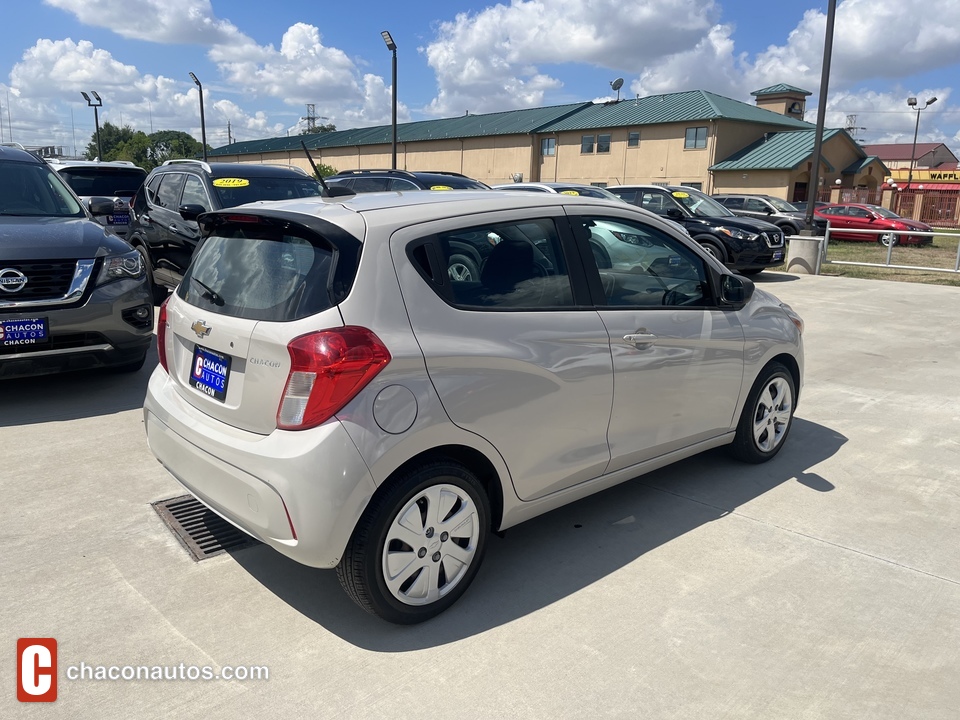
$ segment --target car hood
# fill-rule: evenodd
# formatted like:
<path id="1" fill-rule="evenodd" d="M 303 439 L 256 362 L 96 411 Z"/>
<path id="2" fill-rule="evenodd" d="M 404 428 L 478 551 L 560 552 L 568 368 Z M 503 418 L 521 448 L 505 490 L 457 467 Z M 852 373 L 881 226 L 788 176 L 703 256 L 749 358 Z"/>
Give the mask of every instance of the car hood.
<path id="1" fill-rule="evenodd" d="M 102 225 L 87 218 L 29 217 L 18 217 L 0 216 L 0 261 L 13 261 L 59 259 L 83 259 L 128 252 L 132 249 L 128 243 L 105 229 Z"/>
<path id="2" fill-rule="evenodd" d="M 920 231 L 932 231 L 932 227 L 925 223 L 907 218 L 889 218 L 884 220 L 892 227 L 896 225 L 906 226 L 908 228 Z"/>
<path id="3" fill-rule="evenodd" d="M 780 232 L 779 228 L 772 223 L 757 219 L 739 216 L 731 216 L 729 217 L 689 217 L 684 219 L 684 223 L 700 224 L 705 226 L 712 227 L 727 226 L 758 234 L 762 232 Z"/>

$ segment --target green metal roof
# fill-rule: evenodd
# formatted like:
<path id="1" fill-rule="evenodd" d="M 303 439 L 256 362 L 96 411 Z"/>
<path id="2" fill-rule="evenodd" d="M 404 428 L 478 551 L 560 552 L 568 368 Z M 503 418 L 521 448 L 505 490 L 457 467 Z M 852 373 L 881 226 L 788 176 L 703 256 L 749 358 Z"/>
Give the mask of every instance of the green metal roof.
<path id="1" fill-rule="evenodd" d="M 889 174 L 889 170 L 881 160 L 875 155 L 871 155 L 864 158 L 857 160 L 842 171 L 841 174 L 847 175 L 859 173 L 866 169 L 869 165 L 875 161 L 879 162 L 882 169 L 885 175 Z"/>
<path id="2" fill-rule="evenodd" d="M 631 100 L 588 105 L 567 117 L 540 128 L 540 132 L 553 132 L 683 122 L 723 119 L 767 124 L 792 128 L 811 128 L 811 124 L 768 110 L 702 90 L 697 90 L 661 95 L 649 96 Z"/>
<path id="3" fill-rule="evenodd" d="M 399 143 L 444 139 L 454 139 L 532 133 L 542 127 L 590 105 L 592 103 L 577 103 L 566 105 L 526 109 L 397 124 L 397 138 Z M 239 142 L 209 151 L 208 157 L 288 151 L 302 151 L 301 141 L 305 142 L 308 148 L 313 149 L 379 144 L 390 144 L 392 140 L 392 125 L 370 127 L 314 134 Z"/>
<path id="4" fill-rule="evenodd" d="M 712 166 L 709 170 L 792 170 L 810 159 L 814 148 L 816 129 L 771 133 L 732 155 L 728 158 Z M 823 135 L 823 144 L 838 135 L 846 136 L 854 147 L 860 148 L 843 129 L 826 129 Z M 831 172 L 835 171 L 825 159 L 823 161 Z"/>
<path id="5" fill-rule="evenodd" d="M 750 93 L 754 96 L 770 95 L 786 93 L 800 93 L 806 96 L 812 95 L 812 93 L 792 85 L 784 84 L 776 84 Z"/>

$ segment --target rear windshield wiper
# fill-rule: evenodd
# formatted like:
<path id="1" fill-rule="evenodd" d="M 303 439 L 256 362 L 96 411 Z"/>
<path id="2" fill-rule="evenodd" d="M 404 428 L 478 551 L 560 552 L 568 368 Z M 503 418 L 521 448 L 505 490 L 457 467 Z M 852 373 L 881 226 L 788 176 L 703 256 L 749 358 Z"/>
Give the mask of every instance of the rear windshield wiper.
<path id="1" fill-rule="evenodd" d="M 222 306 L 226 303 L 218 293 L 208 286 L 194 277 L 190 279 L 206 291 L 200 296 L 204 299 L 207 299 L 217 306 Z"/>

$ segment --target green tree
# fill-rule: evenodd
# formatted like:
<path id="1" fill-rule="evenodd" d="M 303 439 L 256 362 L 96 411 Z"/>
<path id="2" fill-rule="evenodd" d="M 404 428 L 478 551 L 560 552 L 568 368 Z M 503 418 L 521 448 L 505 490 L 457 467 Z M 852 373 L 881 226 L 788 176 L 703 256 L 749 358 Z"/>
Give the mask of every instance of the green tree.
<path id="1" fill-rule="evenodd" d="M 203 150 L 202 145 L 189 134 L 181 131 L 166 130 L 155 132 L 148 136 L 150 145 L 149 156 L 155 167 L 170 159 L 195 158 L 202 155 Z"/>
<path id="2" fill-rule="evenodd" d="M 100 128 L 100 141 L 103 153 L 101 160 L 114 160 L 117 148 L 121 145 L 131 140 L 136 132 L 129 126 L 120 127 L 106 121 Z M 98 157 L 97 133 L 94 132 L 89 143 L 86 148 L 85 154 L 86 158 L 92 160 Z"/>
<path id="3" fill-rule="evenodd" d="M 314 175 L 316 176 L 325 178 L 334 175 L 338 173 L 338 170 L 334 167 L 327 165 L 323 163 L 317 163 L 317 173 Z"/>
<path id="4" fill-rule="evenodd" d="M 319 134 L 337 131 L 336 130 L 336 126 L 333 123 L 327 124 L 316 125 L 312 128 L 305 128 L 300 131 L 299 135 Z"/>

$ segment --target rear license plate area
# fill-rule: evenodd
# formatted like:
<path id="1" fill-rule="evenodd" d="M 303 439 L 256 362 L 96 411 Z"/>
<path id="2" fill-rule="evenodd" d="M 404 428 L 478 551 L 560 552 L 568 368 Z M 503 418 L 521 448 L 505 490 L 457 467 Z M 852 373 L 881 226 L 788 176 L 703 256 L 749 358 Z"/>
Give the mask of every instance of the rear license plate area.
<path id="1" fill-rule="evenodd" d="M 222 403 L 225 401 L 230 372 L 231 356 L 222 354 L 196 344 L 195 348 L 189 381 L 190 386 L 202 393 Z"/>

